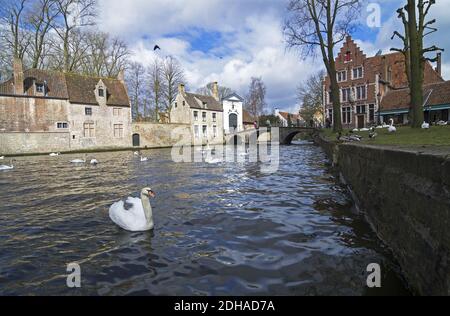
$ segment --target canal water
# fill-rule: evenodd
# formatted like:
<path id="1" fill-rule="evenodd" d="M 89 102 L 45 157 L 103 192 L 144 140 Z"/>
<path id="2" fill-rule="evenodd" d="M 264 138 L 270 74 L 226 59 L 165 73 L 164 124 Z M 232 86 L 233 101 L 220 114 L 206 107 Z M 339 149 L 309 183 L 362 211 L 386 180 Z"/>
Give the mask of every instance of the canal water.
<path id="1" fill-rule="evenodd" d="M 409 295 L 399 275 L 398 267 L 388 251 L 379 241 L 361 216 L 357 214 L 348 193 L 330 172 L 326 156 L 320 148 L 304 141 L 288 147 L 280 147 L 280 169 L 274 174 L 264 174 L 258 163 L 232 163 L 216 164 L 172 162 L 170 149 L 145 151 L 151 160 L 143 163 L 130 152 L 101 153 L 93 155 L 101 162 L 98 166 L 74 166 L 67 162 L 84 155 L 65 155 L 53 158 L 48 156 L 17 158 L 15 170 L 0 173 L 0 295 Z M 148 184 L 158 195 L 152 202 L 155 225 L 154 232 L 132 233 L 121 230 L 111 222 L 108 216 L 109 206 L 120 199 L 137 195 Z M 374 290 L 367 289 L 367 266 L 372 263 L 380 264 L 382 271 L 382 288 Z M 67 288 L 67 265 L 74 262 L 81 266 L 81 289 Z"/>

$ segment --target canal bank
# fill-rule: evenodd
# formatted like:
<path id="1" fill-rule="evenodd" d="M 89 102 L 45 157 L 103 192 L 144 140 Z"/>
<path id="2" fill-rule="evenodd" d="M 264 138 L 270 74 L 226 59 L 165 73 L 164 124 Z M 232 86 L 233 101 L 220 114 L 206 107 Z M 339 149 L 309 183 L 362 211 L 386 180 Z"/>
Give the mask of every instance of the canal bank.
<path id="1" fill-rule="evenodd" d="M 450 270 L 449 266 L 450 242 L 449 220 L 450 206 L 450 156 L 448 151 L 435 148 L 405 148 L 338 143 L 327 140 L 319 135 L 314 135 L 315 142 L 322 147 L 342 175 L 344 180 L 354 194 L 361 209 L 369 222 L 381 240 L 390 247 L 411 287 L 420 295 L 450 295 Z"/>

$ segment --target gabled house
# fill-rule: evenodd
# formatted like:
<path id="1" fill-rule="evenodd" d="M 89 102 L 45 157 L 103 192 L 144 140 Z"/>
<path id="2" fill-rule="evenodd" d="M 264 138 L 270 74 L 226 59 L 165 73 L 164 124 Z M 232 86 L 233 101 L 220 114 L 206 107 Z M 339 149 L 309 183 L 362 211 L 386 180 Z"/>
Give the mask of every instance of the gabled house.
<path id="1" fill-rule="evenodd" d="M 170 113 L 170 123 L 186 124 L 190 125 L 195 144 L 222 144 L 224 139 L 223 134 L 223 107 L 219 100 L 217 83 L 214 84 L 214 96 L 210 96 L 197 94 L 186 92 L 184 84 L 179 85 L 178 94 L 172 105 Z"/>
<path id="2" fill-rule="evenodd" d="M 380 51 L 376 56 L 368 57 L 364 53 L 349 36 L 344 43 L 338 55 L 335 60 L 337 73 L 336 76 L 340 90 L 341 113 L 342 123 L 345 128 L 363 128 L 375 124 L 384 117 L 381 101 L 390 91 L 408 88 L 408 82 L 405 70 L 405 65 L 403 53 L 394 53 L 384 54 Z M 326 76 L 323 82 L 323 104 L 326 118 L 333 122 L 333 107 L 331 95 L 331 85 L 330 78 Z M 441 67 L 439 58 L 437 68 L 433 69 L 432 65 L 428 61 L 425 65 L 424 76 L 424 85 L 443 82 L 440 71 Z"/>
<path id="3" fill-rule="evenodd" d="M 224 127 L 223 125 L 225 135 L 232 133 L 240 132 L 244 130 L 244 116 L 243 103 L 244 101 L 242 97 L 235 93 L 231 93 L 233 94 L 227 96 L 222 100 L 224 115 Z"/>
<path id="4" fill-rule="evenodd" d="M 275 109 L 275 115 L 280 121 L 282 127 L 302 126 L 301 125 L 303 121 L 300 115 L 298 114 L 294 114 L 286 112 L 283 112 L 278 109 Z"/>
<path id="5" fill-rule="evenodd" d="M 61 151 L 108 148 L 131 147 L 131 113 L 130 104 L 122 72 L 118 78 L 99 78 L 45 70 L 31 69 L 23 71 L 21 60 L 14 60 L 14 75 L 8 80 L 0 84 L 0 137 L 4 142 L 6 148 L 15 148 L 14 153 L 38 153 L 54 151 Z"/>

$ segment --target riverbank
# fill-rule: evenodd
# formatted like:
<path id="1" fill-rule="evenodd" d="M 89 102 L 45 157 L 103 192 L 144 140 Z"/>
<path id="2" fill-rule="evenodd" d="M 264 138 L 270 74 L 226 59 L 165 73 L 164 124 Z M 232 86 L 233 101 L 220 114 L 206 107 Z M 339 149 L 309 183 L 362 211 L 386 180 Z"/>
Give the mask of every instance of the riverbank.
<path id="1" fill-rule="evenodd" d="M 316 143 L 321 146 L 332 160 L 355 195 L 368 221 L 381 240 L 389 246 L 398 261 L 409 284 L 419 295 L 450 295 L 450 270 L 449 265 L 450 243 L 449 220 L 450 208 L 450 150 L 445 147 L 404 145 L 400 147 L 396 146 L 347 143 L 338 143 L 318 134 L 314 138 Z"/>

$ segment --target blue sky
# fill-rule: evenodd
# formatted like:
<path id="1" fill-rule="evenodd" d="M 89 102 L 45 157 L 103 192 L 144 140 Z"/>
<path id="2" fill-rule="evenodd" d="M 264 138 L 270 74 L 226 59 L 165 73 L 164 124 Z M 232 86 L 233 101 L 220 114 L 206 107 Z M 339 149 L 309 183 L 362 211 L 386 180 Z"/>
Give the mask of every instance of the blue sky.
<path id="1" fill-rule="evenodd" d="M 296 87 L 311 74 L 323 67 L 319 58 L 315 59 L 311 58 L 301 59 L 295 51 L 286 50 L 282 30 L 288 0 L 127 0 L 127 5 L 123 6 L 123 0 L 100 0 L 100 25 L 102 29 L 127 41 L 133 52 L 134 59 L 148 65 L 155 57 L 153 47 L 156 42 L 162 49 L 156 53 L 161 57 L 172 55 L 179 59 L 186 71 L 187 85 L 192 91 L 212 81 L 216 81 L 233 89 L 243 97 L 246 93 L 252 76 L 262 77 L 267 87 L 267 97 L 268 109 L 278 108 L 297 112 L 299 107 L 296 97 Z M 380 48 L 387 53 L 391 47 L 399 45 L 389 39 L 394 30 L 403 29 L 397 18 L 396 9 L 404 4 L 407 0 L 370 0 L 365 3 L 361 17 L 361 24 L 353 36 L 368 56 L 375 54 Z M 450 40 L 446 34 L 446 30 L 450 30 L 450 14 L 448 8 L 450 0 L 437 0 L 437 4 L 432 13 L 438 20 L 439 32 L 428 39 L 430 43 L 437 44 L 450 50 Z M 366 11 L 368 3 L 379 3 L 381 10 L 382 25 L 378 28 L 369 28 L 366 24 Z M 444 54 L 444 77 L 450 78 L 450 59 Z"/>

